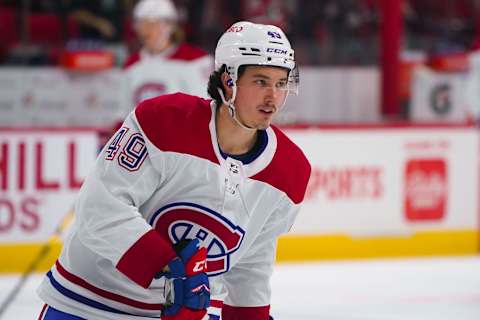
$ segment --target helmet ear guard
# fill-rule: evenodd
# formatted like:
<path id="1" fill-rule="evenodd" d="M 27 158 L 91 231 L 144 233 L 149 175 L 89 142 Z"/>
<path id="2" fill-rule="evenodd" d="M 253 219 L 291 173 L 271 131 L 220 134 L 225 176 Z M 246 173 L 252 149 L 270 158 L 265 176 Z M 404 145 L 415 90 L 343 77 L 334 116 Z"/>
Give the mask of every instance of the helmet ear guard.
<path id="1" fill-rule="evenodd" d="M 293 69 L 289 71 L 288 80 L 288 91 L 296 95 L 298 95 L 298 90 L 300 79 L 299 70 L 297 65 L 295 65 L 295 66 Z"/>

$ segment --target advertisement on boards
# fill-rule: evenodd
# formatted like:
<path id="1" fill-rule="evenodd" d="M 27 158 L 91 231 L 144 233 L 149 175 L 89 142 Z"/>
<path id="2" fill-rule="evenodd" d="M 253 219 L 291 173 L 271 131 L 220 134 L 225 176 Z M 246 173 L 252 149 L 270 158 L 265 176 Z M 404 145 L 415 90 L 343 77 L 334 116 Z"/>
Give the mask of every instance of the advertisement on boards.
<path id="1" fill-rule="evenodd" d="M 473 230 L 479 227 L 478 199 L 479 185 L 478 150 L 478 132 L 473 128 L 386 128 L 367 129 L 326 129 L 288 130 L 286 134 L 300 146 L 311 162 L 312 166 L 312 173 L 305 202 L 292 231 L 297 234 L 345 234 L 356 236 L 408 235 L 420 230 Z"/>
<path id="2" fill-rule="evenodd" d="M 44 241 L 53 233 L 57 225 L 62 219 L 73 207 L 75 198 L 82 183 L 94 162 L 97 154 L 98 145 L 97 132 L 90 130 L 70 130 L 66 129 L 44 130 L 22 129 L 0 130 L 0 243 L 15 243 Z"/>

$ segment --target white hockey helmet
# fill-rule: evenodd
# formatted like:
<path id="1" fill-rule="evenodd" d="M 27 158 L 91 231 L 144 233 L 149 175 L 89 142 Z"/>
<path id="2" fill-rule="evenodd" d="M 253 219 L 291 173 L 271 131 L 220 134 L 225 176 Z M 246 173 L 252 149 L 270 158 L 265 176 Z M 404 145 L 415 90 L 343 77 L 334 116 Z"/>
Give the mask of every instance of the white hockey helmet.
<path id="1" fill-rule="evenodd" d="M 165 20 L 178 21 L 178 14 L 176 9 L 174 5 L 171 0 L 140 0 L 136 5 L 133 11 L 133 16 L 135 20 L 143 19 L 160 20 Z"/>
<path id="2" fill-rule="evenodd" d="M 291 47 L 290 43 L 286 36 L 280 28 L 272 25 L 257 24 L 245 21 L 234 23 L 220 38 L 215 51 L 215 69 L 218 70 L 224 65 L 226 65 L 226 71 L 234 82 L 237 80 L 239 67 L 243 65 L 254 65 L 273 66 L 285 68 L 289 70 L 289 91 L 297 94 L 299 78 L 294 58 L 294 51 Z"/>

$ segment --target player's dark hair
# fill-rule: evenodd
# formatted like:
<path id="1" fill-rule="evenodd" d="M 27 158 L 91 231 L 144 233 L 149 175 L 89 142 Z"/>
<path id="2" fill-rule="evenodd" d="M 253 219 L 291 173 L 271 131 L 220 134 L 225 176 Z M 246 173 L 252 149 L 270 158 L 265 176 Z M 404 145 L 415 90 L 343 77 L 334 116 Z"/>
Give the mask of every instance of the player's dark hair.
<path id="1" fill-rule="evenodd" d="M 224 95 L 225 95 L 225 90 L 223 86 L 221 78 L 223 73 L 226 72 L 226 65 L 221 66 L 218 70 L 213 71 L 210 75 L 208 84 L 207 91 L 210 97 L 215 101 L 218 106 L 222 104 L 222 100 L 217 88 L 221 89 Z M 243 65 L 239 67 L 238 72 L 237 79 L 239 79 L 244 72 L 246 67 L 247 66 Z"/>

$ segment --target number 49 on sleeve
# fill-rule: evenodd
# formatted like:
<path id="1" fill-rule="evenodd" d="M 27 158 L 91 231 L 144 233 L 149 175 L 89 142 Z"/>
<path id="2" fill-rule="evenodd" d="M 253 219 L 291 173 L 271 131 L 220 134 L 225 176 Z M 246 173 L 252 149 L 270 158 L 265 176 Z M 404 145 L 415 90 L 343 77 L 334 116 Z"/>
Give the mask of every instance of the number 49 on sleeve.
<path id="1" fill-rule="evenodd" d="M 118 157 L 118 161 L 119 165 L 129 171 L 137 171 L 140 167 L 144 161 L 147 155 L 147 151 L 144 139 L 143 138 L 140 133 L 133 133 L 129 138 L 127 142 L 121 151 Z M 122 141 L 125 137 L 129 129 L 125 127 L 121 127 L 116 134 L 108 146 L 105 151 L 106 155 L 105 159 L 111 161 L 115 158 L 118 152 L 122 146 Z"/>

